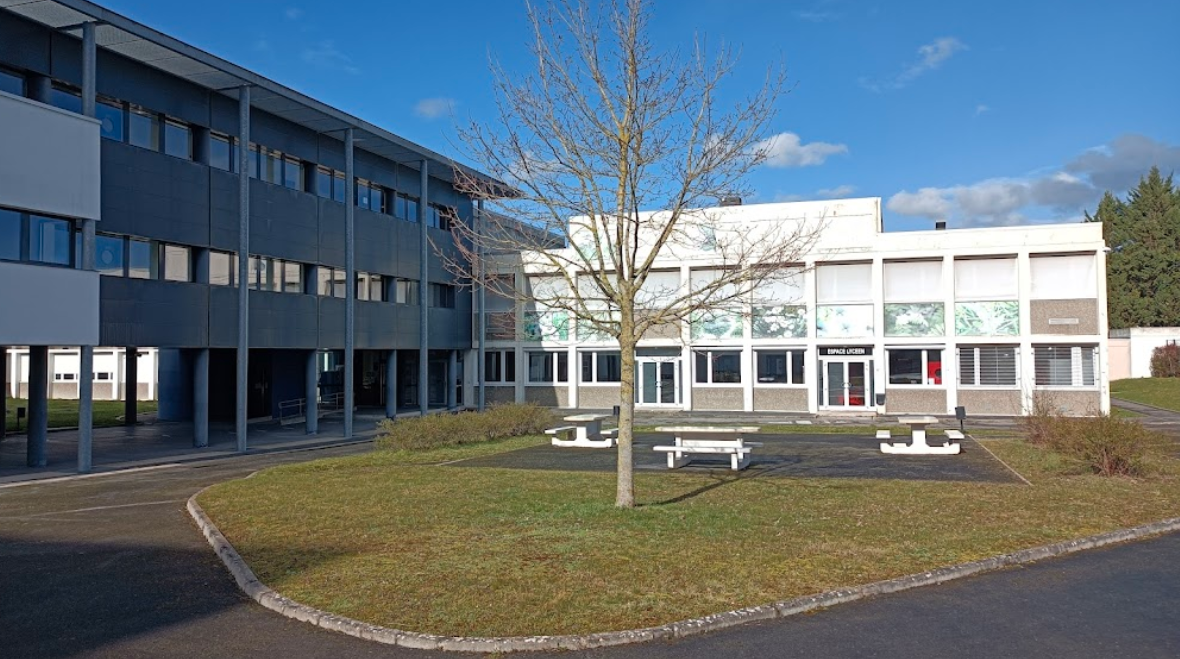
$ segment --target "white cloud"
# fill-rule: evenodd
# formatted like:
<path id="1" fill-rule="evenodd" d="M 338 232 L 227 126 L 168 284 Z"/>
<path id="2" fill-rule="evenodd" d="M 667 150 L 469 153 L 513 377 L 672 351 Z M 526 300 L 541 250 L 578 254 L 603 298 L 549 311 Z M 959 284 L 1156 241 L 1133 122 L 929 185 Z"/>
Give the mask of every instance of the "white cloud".
<path id="1" fill-rule="evenodd" d="M 965 44 L 955 37 L 940 37 L 932 42 L 919 47 L 917 51 L 919 58 L 916 62 L 910 63 L 899 73 L 889 78 L 876 81 L 862 78 L 859 82 L 862 87 L 874 92 L 880 92 L 900 89 L 906 86 L 922 75 L 938 68 L 955 54 L 968 48 Z"/>
<path id="2" fill-rule="evenodd" d="M 1180 146 L 1163 144 L 1143 135 L 1124 135 L 1097 149 L 1091 149 L 1072 160 L 1059 170 L 1047 175 L 1035 175 L 1019 178 L 992 178 L 965 185 L 920 188 L 917 192 L 901 191 L 889 198 L 885 207 L 890 211 L 902 215 L 948 220 L 963 226 L 1002 226 L 1028 222 L 1029 212 L 1042 209 L 1037 215 L 1043 219 L 1060 221 L 1081 216 L 1083 211 L 1091 209 L 1107 189 L 1121 196 L 1155 165 L 1166 172 L 1180 168 Z"/>
<path id="3" fill-rule="evenodd" d="M 435 119 L 449 115 L 453 112 L 457 103 L 454 99 L 445 97 L 422 98 L 415 104 L 414 111 L 417 116 L 427 119 Z"/>
<path id="4" fill-rule="evenodd" d="M 350 57 L 338 50 L 332 40 L 325 40 L 301 50 L 301 60 L 321 70 L 340 70 L 353 75 L 360 73 L 360 69 L 355 65 Z"/>
<path id="5" fill-rule="evenodd" d="M 849 148 L 843 144 L 834 144 L 822 142 L 815 142 L 803 144 L 797 134 L 790 132 L 784 132 L 772 136 L 756 145 L 756 149 L 765 155 L 764 164 L 777 168 L 810 166 L 823 164 L 827 158 L 833 155 L 847 153 Z"/>
<path id="6" fill-rule="evenodd" d="M 988 105 L 982 104 L 978 104 L 975 109 L 974 116 L 978 116 L 991 111 L 991 109 Z"/>
<path id="7" fill-rule="evenodd" d="M 290 7 L 284 10 L 284 16 L 287 20 L 294 21 L 300 19 L 304 14 L 304 10 L 300 8 L 296 7 Z"/>
<path id="8" fill-rule="evenodd" d="M 815 194 L 817 197 L 828 198 L 839 198 L 848 197 L 854 193 L 857 187 L 848 184 L 844 184 L 832 188 L 818 189 Z"/>

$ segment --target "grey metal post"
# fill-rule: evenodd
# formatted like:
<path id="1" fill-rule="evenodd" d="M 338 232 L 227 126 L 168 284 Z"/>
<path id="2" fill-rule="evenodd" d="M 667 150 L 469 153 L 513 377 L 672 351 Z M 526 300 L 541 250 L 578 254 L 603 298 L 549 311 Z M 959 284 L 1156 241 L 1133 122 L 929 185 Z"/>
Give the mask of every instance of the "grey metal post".
<path id="1" fill-rule="evenodd" d="M 207 447 L 209 443 L 209 365 L 210 353 L 208 348 L 202 348 L 195 351 L 193 367 L 193 423 L 194 431 L 193 446 L 199 448 Z"/>
<path id="2" fill-rule="evenodd" d="M 8 370 L 8 347 L 0 345 L 0 441 L 6 437 L 7 415 L 8 386 L 7 382 Z"/>
<path id="3" fill-rule="evenodd" d="M 77 457 L 77 472 L 88 473 L 92 468 L 93 434 L 93 368 L 94 346 L 86 345 L 80 347 L 78 434 Z M 96 53 L 95 26 L 93 22 L 85 22 L 83 28 L 82 108 L 85 116 L 92 118 L 96 116 Z M 93 271 L 95 266 L 95 220 L 85 218 L 82 222 L 81 269 L 85 271 Z"/>
<path id="4" fill-rule="evenodd" d="M 344 382 L 344 438 L 351 438 L 353 433 L 355 322 L 356 275 L 355 268 L 355 201 L 354 134 L 352 127 L 345 130 L 345 170 L 346 186 L 345 215 L 346 225 L 345 266 L 346 272 Z"/>
<path id="5" fill-rule="evenodd" d="M 249 245 L 249 188 L 250 101 L 251 91 L 249 86 L 239 87 L 239 135 L 238 162 L 239 203 L 238 286 L 238 329 L 236 363 L 236 413 L 235 428 L 237 451 L 244 452 L 248 449 L 247 436 L 249 321 L 249 278 L 248 267 Z"/>
<path id="6" fill-rule="evenodd" d="M 389 350 L 386 354 L 386 377 L 385 414 L 387 418 L 395 418 L 397 409 L 397 350 Z"/>
<path id="7" fill-rule="evenodd" d="M 483 247 L 481 238 L 484 227 L 484 203 L 482 199 L 477 201 L 476 230 L 477 278 L 478 296 L 477 304 L 478 310 L 478 352 L 476 370 L 478 392 L 477 409 L 484 412 L 486 400 L 485 360 L 486 350 L 486 284 L 484 280 L 486 276 L 485 267 L 483 260 Z"/>
<path id="8" fill-rule="evenodd" d="M 318 350 L 313 349 L 308 352 L 305 369 L 305 424 L 306 434 L 313 435 L 318 434 Z"/>
<path id="9" fill-rule="evenodd" d="M 457 359 L 457 351 L 451 349 L 449 353 L 446 376 L 446 396 L 447 408 L 453 410 L 457 405 L 457 399 L 455 381 L 458 370 Z"/>
<path id="10" fill-rule="evenodd" d="M 48 422 L 47 405 L 48 363 L 48 348 L 44 346 L 29 346 L 29 373 L 28 406 L 29 410 L 27 444 L 27 467 L 44 467 L 47 463 L 47 426 Z"/>
<path id="11" fill-rule="evenodd" d="M 418 220 L 420 227 L 420 336 L 419 359 L 419 379 L 418 388 L 420 413 L 425 416 L 428 411 L 428 382 L 429 370 L 428 349 L 429 325 L 428 321 L 430 294 L 428 286 L 428 235 L 426 222 L 428 201 L 428 164 L 424 158 L 420 163 L 420 196 L 418 208 Z"/>
<path id="12" fill-rule="evenodd" d="M 137 424 L 138 365 L 138 352 L 136 347 L 126 347 L 125 352 L 124 383 L 124 425 L 131 426 Z"/>

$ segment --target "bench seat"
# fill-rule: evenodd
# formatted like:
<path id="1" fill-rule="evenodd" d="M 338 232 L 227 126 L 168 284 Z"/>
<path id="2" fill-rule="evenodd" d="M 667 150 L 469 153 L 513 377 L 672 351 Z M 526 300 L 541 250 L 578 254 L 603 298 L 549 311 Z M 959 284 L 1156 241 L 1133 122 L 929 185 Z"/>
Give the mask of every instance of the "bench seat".
<path id="1" fill-rule="evenodd" d="M 961 431 L 952 429 L 949 429 L 944 432 L 949 441 L 962 441 L 965 437 Z"/>
<path id="2" fill-rule="evenodd" d="M 891 440 L 891 431 L 887 429 L 876 430 L 876 440 L 882 440 L 887 441 Z"/>
<path id="3" fill-rule="evenodd" d="M 693 460 L 685 454 L 699 454 L 730 455 L 731 469 L 737 471 L 745 468 L 749 463 L 753 446 L 740 446 L 735 442 L 724 442 L 727 445 L 703 446 L 695 442 L 691 445 L 669 446 L 654 446 L 653 450 L 666 453 L 668 458 L 668 468 L 673 469 L 685 466 Z"/>

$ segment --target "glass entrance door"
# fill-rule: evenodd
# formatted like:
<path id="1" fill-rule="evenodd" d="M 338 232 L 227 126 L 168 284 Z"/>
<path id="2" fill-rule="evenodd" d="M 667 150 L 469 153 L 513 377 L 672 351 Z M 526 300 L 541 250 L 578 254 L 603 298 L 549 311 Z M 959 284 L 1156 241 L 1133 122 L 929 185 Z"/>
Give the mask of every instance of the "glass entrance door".
<path id="1" fill-rule="evenodd" d="M 666 406 L 679 404 L 679 360 L 657 359 L 638 357 L 637 362 L 638 371 L 637 386 L 637 403 L 643 405 Z"/>
<path id="2" fill-rule="evenodd" d="M 862 408 L 871 406 L 873 401 L 872 360 L 842 361 L 824 360 L 820 373 L 819 391 L 820 397 L 819 402 L 821 407 L 830 408 Z"/>

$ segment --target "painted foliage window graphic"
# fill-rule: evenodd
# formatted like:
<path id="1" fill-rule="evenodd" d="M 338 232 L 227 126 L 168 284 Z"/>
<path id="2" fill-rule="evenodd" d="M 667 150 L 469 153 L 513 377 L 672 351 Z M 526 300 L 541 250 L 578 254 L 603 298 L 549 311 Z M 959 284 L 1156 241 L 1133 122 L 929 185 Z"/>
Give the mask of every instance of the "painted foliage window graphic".
<path id="1" fill-rule="evenodd" d="M 735 298 L 736 289 L 733 285 L 722 287 L 709 298 L 719 300 L 716 304 L 693 313 L 690 319 L 690 332 L 693 341 L 707 340 L 742 339 L 744 332 L 742 317 L 742 301 Z M 723 272 L 713 269 L 703 269 L 690 271 L 690 284 L 695 292 L 699 292 L 721 277 Z"/>
<path id="2" fill-rule="evenodd" d="M 524 339 L 533 341 L 548 340 L 567 341 L 570 337 L 569 327 L 570 319 L 568 312 L 545 302 L 553 302 L 569 296 L 569 287 L 564 277 L 558 276 L 529 275 L 525 280 L 527 288 L 526 293 L 532 301 L 526 302 L 524 313 L 522 333 Z"/>
<path id="3" fill-rule="evenodd" d="M 807 309 L 804 303 L 804 279 L 802 271 L 798 268 L 790 268 L 784 277 L 768 282 L 755 293 L 752 321 L 752 335 L 754 339 L 806 338 L 808 325 Z"/>
<path id="4" fill-rule="evenodd" d="M 960 259 L 955 262 L 955 333 L 959 336 L 1015 336 L 1020 334 L 1020 320 L 1017 283 L 1016 258 L 1000 258 L 996 259 Z"/>
<path id="5" fill-rule="evenodd" d="M 945 335 L 945 310 L 942 272 L 944 267 L 941 261 L 916 261 L 912 262 L 890 262 L 884 264 L 884 333 L 890 337 L 932 337 Z"/>
<path id="6" fill-rule="evenodd" d="M 872 301 L 872 266 L 869 262 L 852 264 L 822 265 L 816 267 L 817 306 L 816 313 L 817 338 L 845 338 L 866 337 L 874 335 L 874 315 Z"/>

